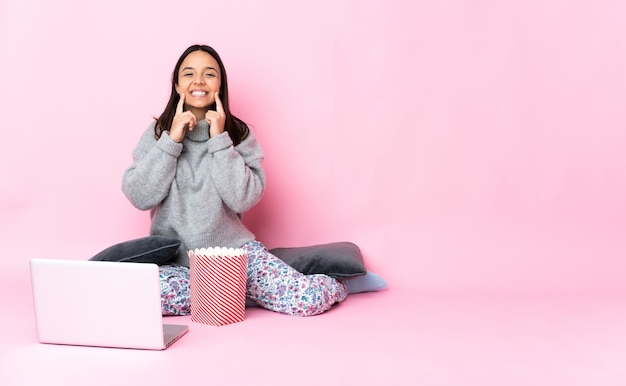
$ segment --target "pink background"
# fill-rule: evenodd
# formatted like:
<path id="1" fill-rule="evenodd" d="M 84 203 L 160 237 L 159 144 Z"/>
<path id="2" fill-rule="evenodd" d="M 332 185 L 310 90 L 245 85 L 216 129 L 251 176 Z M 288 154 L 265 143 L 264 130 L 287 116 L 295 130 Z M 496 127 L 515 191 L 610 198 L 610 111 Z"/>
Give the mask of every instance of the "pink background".
<path id="1" fill-rule="evenodd" d="M 0 67 L 2 134 L 0 193 L 0 241 L 3 247 L 3 276 L 25 282 L 30 257 L 85 259 L 112 244 L 148 234 L 148 215 L 131 207 L 120 190 L 121 179 L 137 140 L 154 115 L 160 114 L 168 95 L 170 74 L 177 58 L 187 46 L 196 42 L 210 44 L 220 52 L 228 71 L 233 111 L 251 125 L 266 151 L 267 191 L 262 203 L 245 216 L 248 224 L 269 248 L 348 240 L 361 246 L 369 269 L 384 275 L 390 286 L 430 290 L 624 293 L 626 210 L 626 43 L 625 3 L 618 1 L 460 1 L 428 2 L 392 1 L 178 1 L 113 1 L 100 5 L 77 1 L 1 0 L 0 5 Z"/>

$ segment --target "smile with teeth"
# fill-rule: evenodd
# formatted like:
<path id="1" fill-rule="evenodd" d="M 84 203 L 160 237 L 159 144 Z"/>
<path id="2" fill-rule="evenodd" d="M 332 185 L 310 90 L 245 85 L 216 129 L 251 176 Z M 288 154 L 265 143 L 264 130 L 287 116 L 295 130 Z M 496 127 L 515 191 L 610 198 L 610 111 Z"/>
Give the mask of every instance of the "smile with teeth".
<path id="1" fill-rule="evenodd" d="M 203 97 L 208 95 L 208 92 L 202 91 L 192 91 L 191 94 L 192 96 L 197 97 Z"/>

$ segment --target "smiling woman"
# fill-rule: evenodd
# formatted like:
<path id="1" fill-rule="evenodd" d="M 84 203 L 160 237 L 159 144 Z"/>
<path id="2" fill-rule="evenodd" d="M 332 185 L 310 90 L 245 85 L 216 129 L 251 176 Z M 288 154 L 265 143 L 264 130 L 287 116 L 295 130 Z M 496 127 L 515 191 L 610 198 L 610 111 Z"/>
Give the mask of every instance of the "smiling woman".
<path id="1" fill-rule="evenodd" d="M 265 173 L 262 167 L 263 152 L 256 139 L 245 123 L 231 114 L 228 105 L 228 93 L 226 72 L 218 54 L 211 47 L 195 45 L 188 48 L 178 60 L 172 76 L 172 89 L 169 101 L 163 113 L 144 133 L 133 153 L 134 162 L 123 175 L 123 190 L 129 200 L 139 209 L 151 211 L 151 235 L 176 238 L 182 241 L 173 265 L 161 266 L 162 283 L 173 271 L 183 277 L 188 277 L 189 260 L 187 252 L 196 248 L 213 247 L 242 248 L 248 255 L 246 293 L 247 297 L 262 307 L 278 312 L 301 316 L 317 315 L 331 308 L 333 304 L 343 301 L 348 294 L 348 285 L 324 274 L 304 275 L 270 253 L 241 222 L 242 214 L 258 203 L 265 189 Z M 182 310 L 189 310 L 189 298 L 179 299 L 180 293 L 174 295 L 177 306 Z M 163 310 L 171 314 L 170 306 L 164 301 Z"/>

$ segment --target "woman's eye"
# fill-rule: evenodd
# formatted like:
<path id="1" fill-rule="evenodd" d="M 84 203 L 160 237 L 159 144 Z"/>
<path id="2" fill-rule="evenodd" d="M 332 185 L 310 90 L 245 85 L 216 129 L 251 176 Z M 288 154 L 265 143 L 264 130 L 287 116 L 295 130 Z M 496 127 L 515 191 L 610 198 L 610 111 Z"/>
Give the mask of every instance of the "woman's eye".
<path id="1" fill-rule="evenodd" d="M 207 72 L 206 77 L 215 77 L 215 74 L 209 73 L 208 74 Z"/>
<path id="2" fill-rule="evenodd" d="M 184 77 L 188 77 L 194 75 L 191 73 L 184 73 L 183 75 Z"/>

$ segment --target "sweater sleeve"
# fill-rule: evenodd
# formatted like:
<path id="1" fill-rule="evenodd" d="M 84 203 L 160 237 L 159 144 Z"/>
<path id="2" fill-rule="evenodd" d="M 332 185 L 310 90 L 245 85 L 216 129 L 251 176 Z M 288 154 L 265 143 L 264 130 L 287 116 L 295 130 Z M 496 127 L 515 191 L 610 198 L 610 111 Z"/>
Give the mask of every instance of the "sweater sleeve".
<path id="1" fill-rule="evenodd" d="M 131 203 L 140 210 L 147 210 L 158 206 L 167 196 L 176 173 L 177 160 L 183 149 L 183 145 L 172 140 L 166 131 L 157 141 L 154 136 L 154 123 L 149 126 L 140 139 L 133 153 L 133 163 L 124 173 L 122 181 L 122 190 Z"/>
<path id="2" fill-rule="evenodd" d="M 229 134 L 225 132 L 208 141 L 209 154 L 213 161 L 209 163 L 211 177 L 225 205 L 237 213 L 244 213 L 260 201 L 265 188 L 266 179 L 262 164 L 264 154 L 258 142 L 250 130 L 247 137 L 235 148 Z"/>

